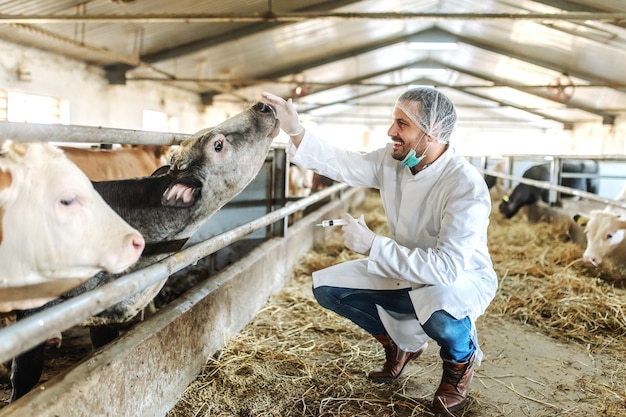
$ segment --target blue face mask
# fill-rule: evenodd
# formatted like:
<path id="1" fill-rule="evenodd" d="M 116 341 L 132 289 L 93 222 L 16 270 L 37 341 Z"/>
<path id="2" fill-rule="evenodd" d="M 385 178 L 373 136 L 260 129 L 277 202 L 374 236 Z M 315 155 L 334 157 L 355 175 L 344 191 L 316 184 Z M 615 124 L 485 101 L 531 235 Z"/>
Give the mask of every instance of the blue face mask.
<path id="1" fill-rule="evenodd" d="M 407 155 L 402 162 L 403 165 L 409 167 L 407 168 L 412 168 L 419 164 L 425 156 L 425 153 L 418 157 L 417 158 L 416 153 L 414 149 L 411 149 L 409 153 Z"/>

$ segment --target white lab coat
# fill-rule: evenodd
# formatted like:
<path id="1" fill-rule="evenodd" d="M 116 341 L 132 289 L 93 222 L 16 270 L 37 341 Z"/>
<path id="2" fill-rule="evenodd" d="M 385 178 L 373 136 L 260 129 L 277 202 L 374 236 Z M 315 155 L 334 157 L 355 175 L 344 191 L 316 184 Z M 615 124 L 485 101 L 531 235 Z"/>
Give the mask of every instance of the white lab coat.
<path id="1" fill-rule="evenodd" d="M 485 310 L 494 296 L 497 288 L 497 278 L 487 249 L 487 232 L 491 202 L 485 181 L 477 170 L 451 146 L 431 165 L 414 175 L 399 161 L 391 158 L 392 144 L 366 154 L 343 151 L 318 138 L 308 129 L 298 149 L 289 141 L 287 152 L 292 162 L 349 185 L 380 189 L 381 197 L 392 238 L 376 235 L 368 258 L 345 262 L 313 273 L 313 283 L 315 287 L 323 285 L 351 288 L 384 289 L 412 288 L 410 295 L 418 319 L 377 308 L 386 330 L 399 347 L 406 351 L 415 351 L 428 340 L 419 322 L 426 322 L 433 312 L 443 309 L 457 319 L 469 316 L 472 321 L 474 341 L 477 347 L 476 362 L 480 363 L 482 353 L 478 347 L 474 322 Z M 360 213 L 351 213 L 357 218 Z"/>

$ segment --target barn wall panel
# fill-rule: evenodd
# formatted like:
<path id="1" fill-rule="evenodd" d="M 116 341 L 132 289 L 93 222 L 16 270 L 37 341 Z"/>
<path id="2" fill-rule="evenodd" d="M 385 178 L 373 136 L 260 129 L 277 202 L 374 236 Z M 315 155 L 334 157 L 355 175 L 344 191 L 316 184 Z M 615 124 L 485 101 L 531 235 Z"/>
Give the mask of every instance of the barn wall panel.
<path id="1" fill-rule="evenodd" d="M 124 85 L 109 85 L 104 72 L 101 68 L 50 53 L 0 40 L 0 88 L 11 91 L 62 98 L 69 100 L 70 114 L 70 123 L 75 125 L 96 126 L 131 129 L 142 129 L 143 109 L 161 111 L 178 118 L 181 132 L 192 133 L 203 128 L 217 124 L 227 118 L 223 111 L 208 111 L 202 106 L 198 95 L 187 91 L 158 83 L 135 82 Z M 241 104 L 231 114 L 244 109 Z"/>
<path id="2" fill-rule="evenodd" d="M 0 417 L 32 415 L 40 417 L 109 415 L 114 416 L 163 416 L 170 410 L 183 390 L 196 378 L 207 358 L 216 353 L 226 341 L 242 329 L 264 305 L 270 295 L 280 290 L 290 276 L 295 262 L 317 242 L 326 238 L 333 230 L 313 227 L 321 218 L 332 218 L 359 204 L 365 196 L 362 189 L 351 189 L 336 200 L 305 217 L 288 230 L 285 237 L 271 239 L 252 251 L 248 256 L 201 284 L 160 311 L 154 316 L 134 327 L 130 332 L 96 352 L 70 370 L 58 376 L 0 411 Z"/>

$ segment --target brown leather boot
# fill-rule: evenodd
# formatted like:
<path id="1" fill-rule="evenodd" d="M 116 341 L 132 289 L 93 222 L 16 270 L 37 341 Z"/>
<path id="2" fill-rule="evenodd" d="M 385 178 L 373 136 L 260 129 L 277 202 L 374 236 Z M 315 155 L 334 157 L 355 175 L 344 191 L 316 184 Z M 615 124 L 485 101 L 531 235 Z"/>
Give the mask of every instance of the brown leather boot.
<path id="1" fill-rule="evenodd" d="M 440 413 L 449 413 L 457 411 L 464 407 L 467 399 L 469 385 L 473 377 L 475 353 L 473 354 L 468 362 L 460 363 L 456 363 L 446 360 L 443 361 L 443 373 L 440 385 L 435 393 L 432 406 L 435 412 Z"/>
<path id="2" fill-rule="evenodd" d="M 382 368 L 372 371 L 368 374 L 368 378 L 375 382 L 390 382 L 398 378 L 402 372 L 406 364 L 410 360 L 418 357 L 427 349 L 427 342 L 415 352 L 406 352 L 400 349 L 390 337 L 384 333 L 380 335 L 373 335 L 383 346 L 385 351 L 386 361 Z"/>

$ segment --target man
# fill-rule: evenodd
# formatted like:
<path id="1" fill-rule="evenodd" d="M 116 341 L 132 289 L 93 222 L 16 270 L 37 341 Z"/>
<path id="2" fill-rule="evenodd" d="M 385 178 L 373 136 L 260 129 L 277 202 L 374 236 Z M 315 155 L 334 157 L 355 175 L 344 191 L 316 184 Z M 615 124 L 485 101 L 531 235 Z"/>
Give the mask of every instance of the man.
<path id="1" fill-rule="evenodd" d="M 387 359 L 382 368 L 369 373 L 370 380 L 389 383 L 399 377 L 407 362 L 425 351 L 429 338 L 440 346 L 440 355 L 443 360 L 443 374 L 432 404 L 434 411 L 441 413 L 457 411 L 464 407 L 475 365 L 479 365 L 482 355 L 477 342 L 475 321 L 486 309 L 497 291 L 497 279 L 487 248 L 487 232 L 491 203 L 485 181 L 477 170 L 449 144 L 456 120 L 456 111 L 450 100 L 435 88 L 409 89 L 398 98 L 392 114 L 393 122 L 387 133 L 393 142 L 378 150 L 363 154 L 341 150 L 320 139 L 300 125 L 293 103 L 269 93 L 262 93 L 262 99 L 276 108 L 281 127 L 290 137 L 287 152 L 294 163 L 350 185 L 379 189 L 392 238 L 376 235 L 366 225 L 362 216 L 357 220 L 345 214 L 344 242 L 347 247 L 369 257 L 340 264 L 313 273 L 313 292 L 320 305 L 348 318 L 374 336 L 384 347 Z"/>

